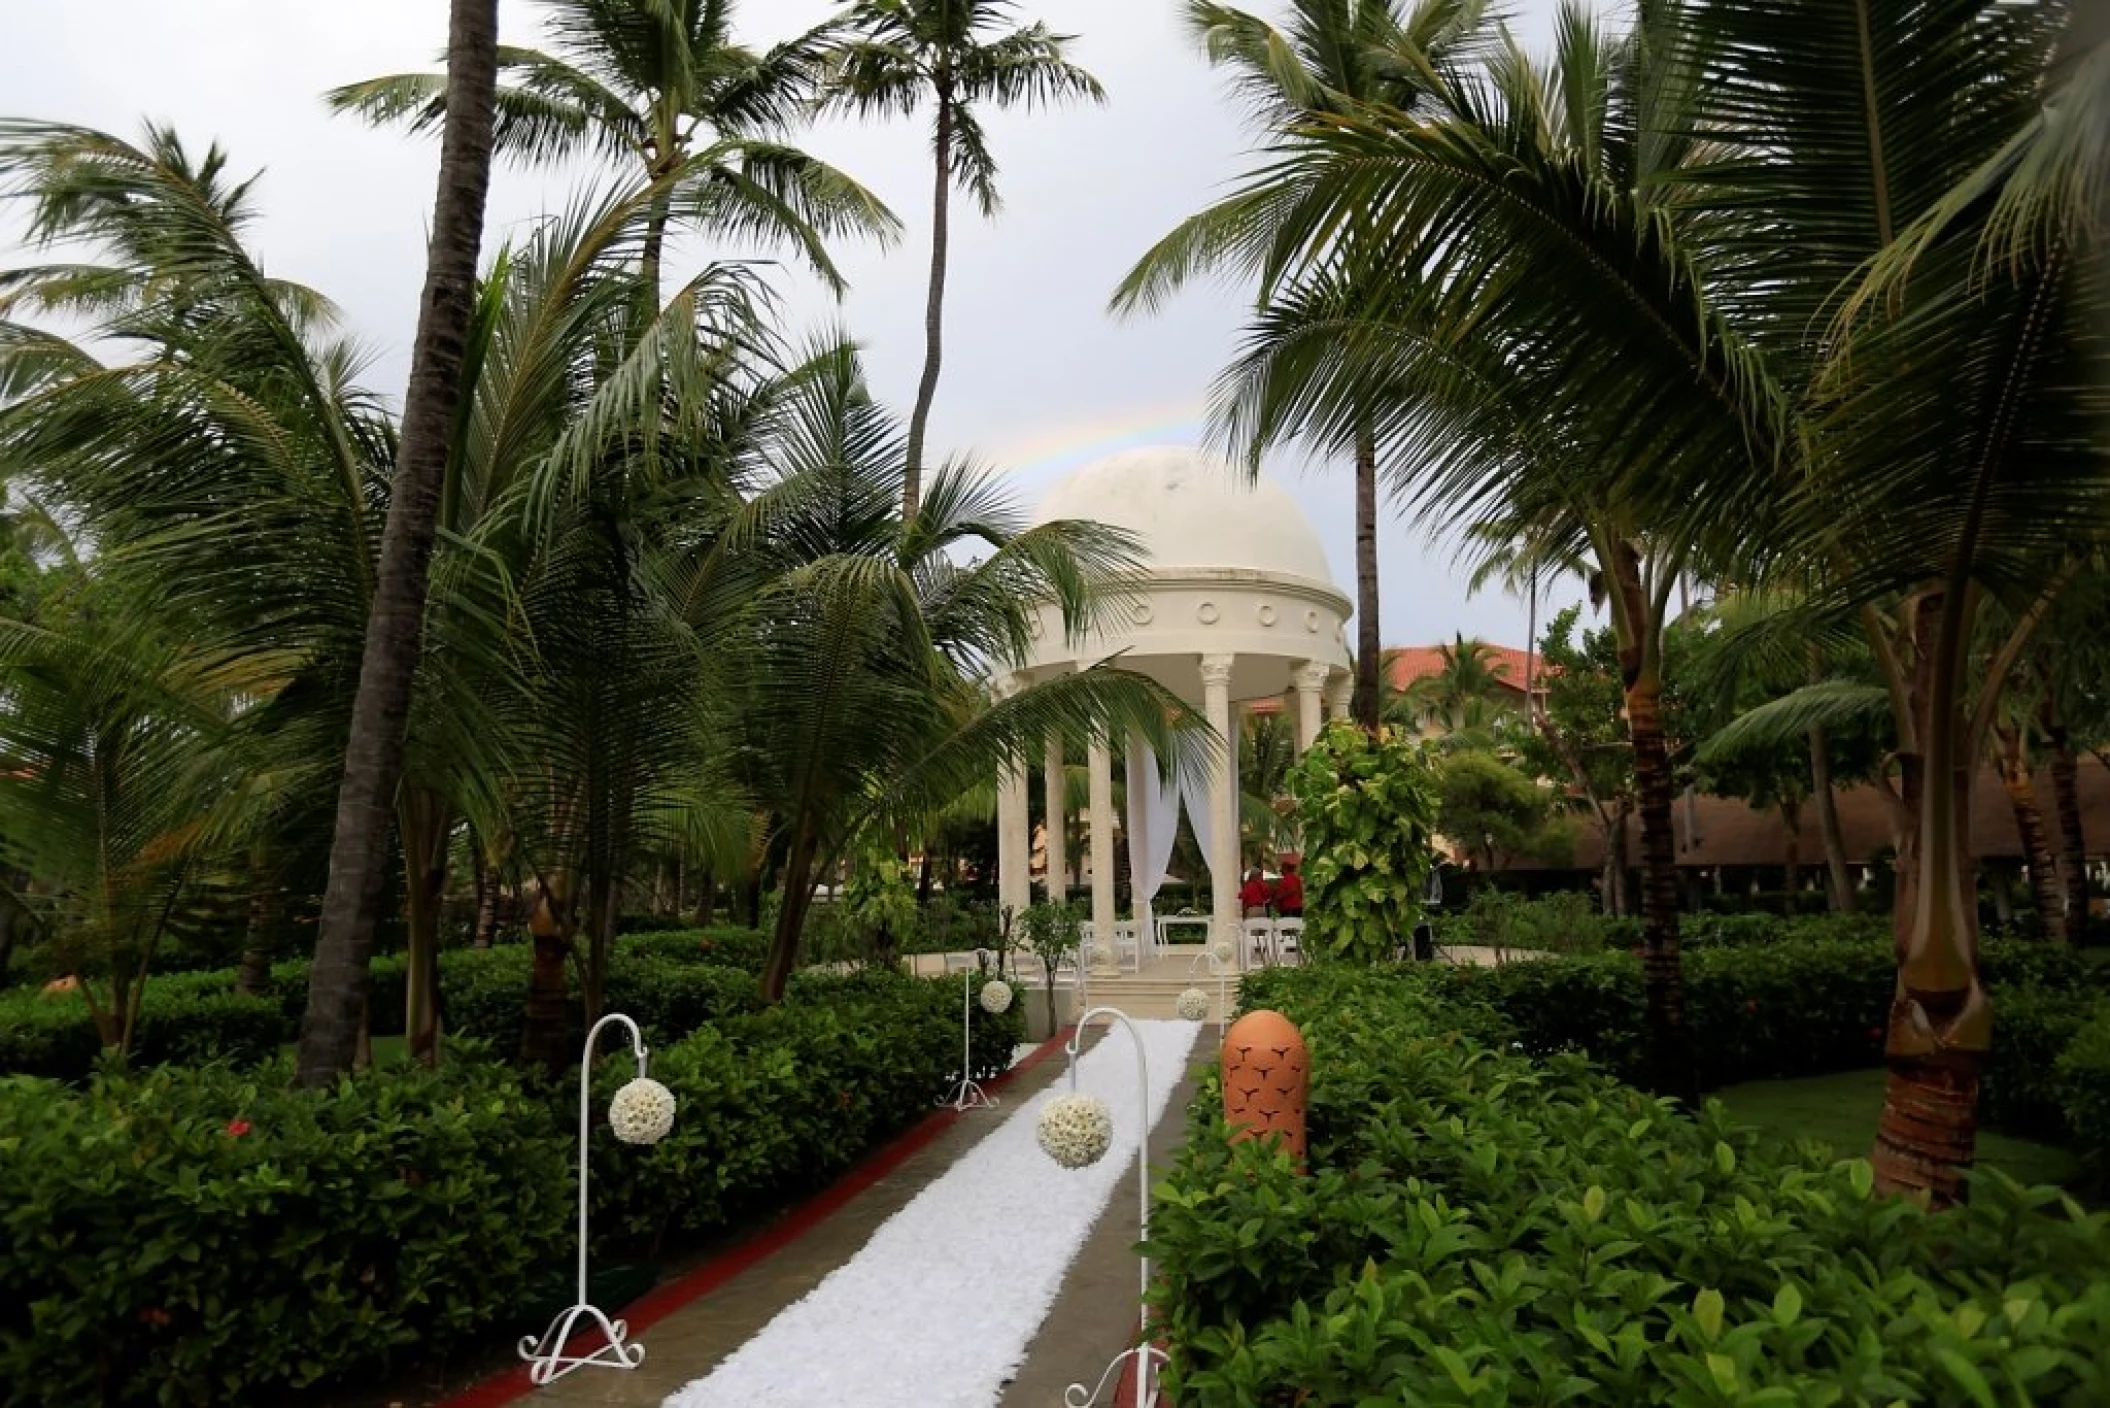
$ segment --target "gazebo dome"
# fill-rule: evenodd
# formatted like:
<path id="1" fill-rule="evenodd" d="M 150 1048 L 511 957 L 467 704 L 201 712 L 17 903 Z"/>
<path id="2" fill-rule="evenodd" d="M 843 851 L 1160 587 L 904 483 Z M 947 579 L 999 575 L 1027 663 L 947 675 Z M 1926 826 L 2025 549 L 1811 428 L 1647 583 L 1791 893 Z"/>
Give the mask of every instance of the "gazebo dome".
<path id="1" fill-rule="evenodd" d="M 1041 501 L 1035 522 L 1069 519 L 1091 520 L 1128 530 L 1141 541 L 1147 566 L 1159 572 L 1198 568 L 1250 571 L 1326 584 L 1332 579 L 1323 546 L 1304 513 L 1289 493 L 1266 476 L 1256 480 L 1224 459 L 1189 447 L 1157 446 L 1123 451 L 1080 468 L 1056 484 Z"/>

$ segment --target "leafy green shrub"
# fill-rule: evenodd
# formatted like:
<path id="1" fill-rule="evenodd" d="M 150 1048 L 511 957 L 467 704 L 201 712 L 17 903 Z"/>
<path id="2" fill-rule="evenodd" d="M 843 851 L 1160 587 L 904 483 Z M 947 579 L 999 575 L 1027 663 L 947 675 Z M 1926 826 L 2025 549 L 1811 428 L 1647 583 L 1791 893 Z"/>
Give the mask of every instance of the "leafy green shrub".
<path id="1" fill-rule="evenodd" d="M 1593 953 L 1638 942 L 1639 928 L 1632 922 L 1603 915 L 1592 896 L 1579 891 L 1559 891 L 1535 899 L 1492 887 L 1476 888 L 1463 911 L 1440 919 L 1435 926 L 1440 943 L 1559 953 Z"/>
<path id="2" fill-rule="evenodd" d="M 2087 1187 L 2098 1193 L 2110 1192 L 2110 1001 L 2094 1008 L 2056 1062 L 2056 1076 L 2070 1138 L 2082 1161 L 2082 1177 Z"/>
<path id="3" fill-rule="evenodd" d="M 2096 1013 L 2097 996 L 2088 991 L 2009 985 L 1999 991 L 1995 1011 L 1995 1033 L 1989 1061 L 1982 1083 L 1979 1113 L 1982 1123 L 2013 1134 L 2065 1143 L 2075 1140 L 2067 1109 L 2074 1096 L 2058 1062 Z"/>
<path id="4" fill-rule="evenodd" d="M 226 975 L 175 975 L 150 981 L 144 992 L 129 1061 L 136 1066 L 221 1060 L 244 1066 L 268 1058 L 297 1033 L 297 1023 L 289 1023 L 280 1004 L 271 998 L 236 995 Z M 77 995 L 28 990 L 0 995 L 0 1072 L 73 1080 L 85 1079 L 102 1053 L 100 1038 L 84 1001 Z"/>
<path id="5" fill-rule="evenodd" d="M 407 1067 L 351 1081 L 328 1093 L 294 1091 L 282 1066 L 244 1075 L 217 1066 L 96 1079 L 84 1091 L 17 1077 L 0 1081 L 0 1285 L 0 1375 L 9 1403 L 212 1404 L 283 1401 L 286 1390 L 381 1370 L 396 1354 L 437 1350 L 483 1331 L 518 1306 L 531 1277 L 568 1243 L 567 1146 L 548 1108 L 499 1070 L 457 1063 L 438 1074 Z"/>
<path id="6" fill-rule="evenodd" d="M 1384 960 L 1406 941 L 1422 914 L 1424 884 L 1434 861 L 1433 834 L 1437 810 L 1434 771 L 1425 748 L 1402 733 L 1384 729 L 1375 737 L 1350 724 L 1329 725 L 1289 770 L 1285 783 L 1296 804 L 1304 851 L 1305 947 L 1313 955 L 1368 963 Z"/>
<path id="7" fill-rule="evenodd" d="M 17 1077 L 0 1086 L 0 1385 L 2 1403 L 279 1404 L 291 1389 L 383 1374 L 396 1354 L 431 1354 L 493 1329 L 532 1329 L 533 1293 L 572 1250 L 575 1083 L 524 1092 L 521 1079 L 501 1066 L 455 1056 L 438 1072 L 392 1065 L 318 1093 L 293 1091 L 282 1063 L 245 1075 L 217 1065 L 93 1079 L 84 1089 Z M 883 973 L 804 983 L 783 1005 L 727 1018 L 653 1050 L 652 1071 L 680 1101 L 672 1135 L 650 1151 L 619 1145 L 598 1117 L 589 1144 L 596 1241 L 602 1252 L 633 1253 L 720 1235 L 818 1185 L 930 1110 L 959 1067 L 958 984 Z M 1017 1010 L 996 1018 L 975 1009 L 975 1067 L 1001 1070 L 1019 1033 Z M 593 1073 L 597 1111 L 635 1071 L 627 1052 L 613 1050 Z M 688 970 L 717 982 L 729 971 L 694 965 Z"/>
<path id="8" fill-rule="evenodd" d="M 1699 948 L 1683 955 L 1685 1011 L 1703 1090 L 1760 1079 L 1826 1074 L 1879 1064 L 1895 976 L 1894 961 L 1887 942 L 1810 940 Z M 1641 962 L 1629 953 L 1555 956 L 1485 968 L 1439 966 L 1414 970 L 1407 980 L 1432 983 L 1447 997 L 1467 992 L 1504 1013 L 1527 1049 L 1536 1055 L 1580 1050 L 1623 1079 L 1640 1077 L 1645 1046 Z M 2064 948 L 1990 939 L 1981 948 L 1981 972 L 1995 998 L 1996 1024 L 2009 989 L 2086 992 L 2094 978 L 2087 963 Z"/>
<path id="9" fill-rule="evenodd" d="M 1906 1201 L 1874 1199 L 1865 1162 L 1827 1164 L 1812 1150 L 1791 1150 L 1736 1126 L 1718 1104 L 1689 1119 L 1567 1056 L 1538 1063 L 1454 1032 L 1486 1023 L 1486 1011 L 1460 1013 L 1435 988 L 1384 973 L 1273 973 L 1246 989 L 1300 1022 L 1313 1053 L 1308 1174 L 1267 1145 L 1226 1145 L 1212 1076 L 1196 1098 L 1188 1142 L 1157 1198 L 1151 1237 L 1159 1277 L 1151 1301 L 1171 1347 L 1168 1394 L 1192 1408 L 1303 1403 L 1522 1404 L 1774 1404 L 2100 1402 L 2110 1384 L 2110 1220 L 2087 1216 L 2049 1189 L 2025 1193 L 1997 1175 L 1982 1176 L 1969 1209 L 1932 1217 Z"/>
<path id="10" fill-rule="evenodd" d="M 740 969 L 759 974 L 766 962 L 770 938 L 758 931 L 730 926 L 721 926 L 700 930 L 692 928 L 626 937 L 617 946 L 617 955 L 636 955 Z"/>

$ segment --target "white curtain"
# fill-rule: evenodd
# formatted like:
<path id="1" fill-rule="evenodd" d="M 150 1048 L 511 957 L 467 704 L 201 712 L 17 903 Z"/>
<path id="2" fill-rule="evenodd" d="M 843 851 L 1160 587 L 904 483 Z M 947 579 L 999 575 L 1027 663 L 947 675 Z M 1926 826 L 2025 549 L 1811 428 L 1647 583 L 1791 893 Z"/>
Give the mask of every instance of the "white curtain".
<path id="1" fill-rule="evenodd" d="M 1152 902 L 1165 877 L 1176 834 L 1180 800 L 1176 781 L 1161 781 L 1154 750 L 1145 739 L 1131 735 L 1126 750 L 1127 831 L 1134 913 L 1138 937 L 1138 959 L 1155 934 Z"/>
<path id="2" fill-rule="evenodd" d="M 1181 789 L 1188 818 L 1206 865 L 1210 868 L 1212 887 L 1228 885 L 1233 895 L 1237 893 L 1241 879 L 1234 853 L 1232 873 L 1228 876 L 1215 875 L 1214 820 L 1210 797 L 1212 777 L 1182 779 Z M 1237 799 L 1239 712 L 1233 705 L 1226 761 L 1233 784 L 1233 822 L 1235 835 L 1237 826 Z"/>

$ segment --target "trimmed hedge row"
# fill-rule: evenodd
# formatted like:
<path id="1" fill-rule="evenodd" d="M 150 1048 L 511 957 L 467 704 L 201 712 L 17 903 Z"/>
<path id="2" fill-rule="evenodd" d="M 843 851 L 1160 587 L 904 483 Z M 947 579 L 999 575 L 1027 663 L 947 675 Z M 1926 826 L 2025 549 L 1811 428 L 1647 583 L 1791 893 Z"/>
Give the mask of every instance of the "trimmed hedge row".
<path id="1" fill-rule="evenodd" d="M 437 1353 L 468 1339 L 540 1330 L 536 1292 L 571 1256 L 576 1085 L 534 1089 L 503 1066 L 453 1059 L 441 1071 L 384 1067 L 320 1093 L 292 1090 L 283 1063 L 249 1071 L 179 1067 L 95 1077 L 84 1088 L 17 1076 L 0 1086 L 0 1402 L 188 1405 L 279 1403 L 295 1388 L 378 1378 L 408 1357 Z M 822 1181 L 928 1111 L 958 1066 L 958 1001 L 952 984 L 880 976 L 796 995 L 772 1011 L 735 1017 L 654 1051 L 652 1071 L 680 1101 L 674 1134 L 650 1151 L 621 1146 L 599 1119 L 590 1142 L 598 1252 L 626 1255 L 721 1234 Z M 999 1019 L 977 1013 L 976 1064 L 1005 1065 L 1020 1028 L 1015 1011 Z M 596 1070 L 598 1105 L 635 1069 L 620 1051 Z"/>
<path id="2" fill-rule="evenodd" d="M 1171 1348 L 1167 1393 L 1188 1408 L 1304 1403 L 1801 1405 L 2110 1402 L 2110 1225 L 2048 1189 L 2025 1192 L 1996 1174 L 1982 1175 L 1970 1208 L 1933 1217 L 1904 1201 L 1874 1199 L 1865 1161 L 1830 1164 L 1735 1125 L 1718 1103 L 1689 1119 L 1565 1054 L 1537 1060 L 1459 1032 L 1499 1036 L 1508 1020 L 1489 1003 L 1383 973 L 1312 970 L 1248 980 L 1248 1002 L 1278 1006 L 1301 1025 L 1313 1051 L 1308 1173 L 1268 1146 L 1227 1144 L 1211 1076 L 1190 1113 L 1190 1138 L 1158 1195 L 1151 1236 L 1158 1274 L 1151 1305 Z"/>
<path id="3" fill-rule="evenodd" d="M 135 1066 L 222 1060 L 245 1066 L 266 1059 L 296 1037 L 305 1008 L 309 963 L 301 959 L 274 965 L 269 996 L 236 995 L 234 969 L 155 975 L 147 985 L 131 1057 Z M 768 940 L 751 930 L 723 929 L 621 937 L 610 965 L 609 1004 L 637 1018 L 651 1042 L 666 1043 L 720 1016 L 752 1008 Z M 444 951 L 440 958 L 443 1013 L 448 1033 L 491 1042 L 503 1053 L 517 1046 L 524 1015 L 531 954 L 526 946 Z M 27 989 L 0 994 L 0 1071 L 72 1080 L 85 1079 L 100 1054 L 100 1043 L 82 998 Z M 402 1034 L 406 962 L 400 954 L 376 958 L 370 967 L 369 1011 L 375 1036 Z M 576 985 L 569 1018 L 575 1031 L 583 1026 Z"/>
<path id="4" fill-rule="evenodd" d="M 1895 961 L 1885 941 L 1812 941 L 1694 949 L 1683 956 L 1685 1014 L 1689 1030 L 1705 1038 L 1693 1042 L 1702 1090 L 1746 1081 L 1824 1074 L 1878 1064 L 1894 985 Z M 1444 996 L 1470 995 L 1502 1012 L 1532 1054 L 1580 1050 L 1623 1079 L 1642 1071 L 1645 1013 L 1641 960 L 1627 953 L 1538 958 L 1489 968 L 1438 966 L 1417 971 L 1414 980 L 1434 983 Z M 2004 994 L 2021 990 L 2075 994 L 2076 1002 L 2092 1002 L 2099 971 L 2065 947 L 1990 939 L 1981 946 L 1981 975 L 1995 999 L 1997 1023 Z"/>

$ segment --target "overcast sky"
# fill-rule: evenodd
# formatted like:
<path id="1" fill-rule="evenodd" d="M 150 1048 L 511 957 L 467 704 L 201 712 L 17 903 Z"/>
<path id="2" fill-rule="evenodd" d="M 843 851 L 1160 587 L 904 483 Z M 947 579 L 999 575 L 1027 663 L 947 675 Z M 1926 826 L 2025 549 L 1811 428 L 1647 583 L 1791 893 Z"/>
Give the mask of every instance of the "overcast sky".
<path id="1" fill-rule="evenodd" d="M 946 362 L 933 420 L 932 446 L 970 452 L 1015 474 L 1027 504 L 1064 472 L 1118 449 L 1153 443 L 1197 443 L 1205 388 L 1232 350 L 1243 307 L 1235 288 L 1198 288 L 1155 317 L 1115 322 L 1103 311 L 1111 288 L 1146 247 L 1239 176 L 1250 135 L 1235 107 L 1179 29 L 1177 0 L 1029 0 L 1019 11 L 1076 36 L 1071 53 L 1107 87 L 1106 106 L 986 116 L 1006 207 L 993 223 L 955 202 L 947 313 Z M 328 87 L 387 72 L 431 68 L 445 41 L 446 0 L 60 0 L 0 0 L 0 115 L 66 121 L 135 135 L 143 118 L 172 124 L 196 149 L 219 140 L 239 173 L 262 169 L 256 247 L 272 273 L 312 284 L 334 299 L 374 359 L 370 384 L 398 396 L 407 374 L 437 146 L 326 115 L 318 96 Z M 828 123 L 798 141 L 874 189 L 906 222 L 905 239 L 890 251 L 847 245 L 837 255 L 853 287 L 840 308 L 808 278 L 787 270 L 781 281 L 795 328 L 844 323 L 865 346 L 876 393 L 907 412 L 920 368 L 931 193 L 926 117 L 908 123 Z M 1493 590 L 1471 599 L 1447 547 L 1431 545 L 1418 525 L 1390 517 L 1381 537 L 1383 631 L 1387 644 L 1430 643 L 1458 631 L 1523 645 L 1524 605 Z M 1272 469 L 1304 506 L 1325 544 L 1337 583 L 1353 595 L 1352 479 L 1345 466 L 1289 462 Z M 582 173 L 501 169 L 494 184 L 485 247 L 567 201 Z M 740 37 L 764 45 L 829 17 L 831 0 L 746 0 Z M 1554 0 L 1512 0 L 1513 28 L 1534 49 L 1548 35 Z M 528 0 L 502 0 L 504 42 L 538 43 L 537 7 Z M 0 267 L 34 259 L 0 223 Z"/>

